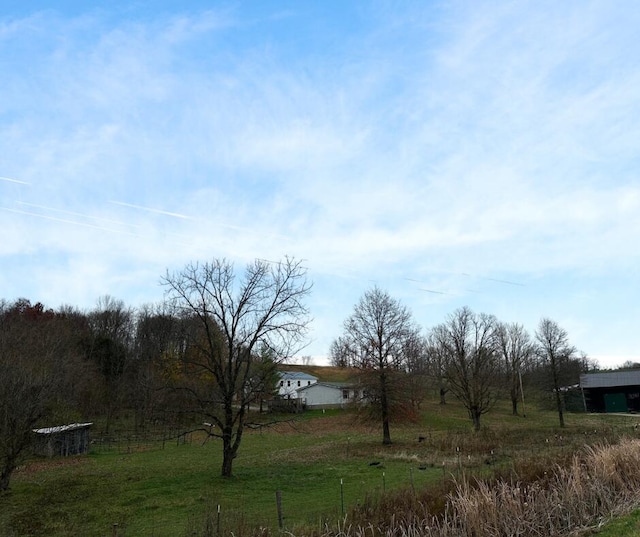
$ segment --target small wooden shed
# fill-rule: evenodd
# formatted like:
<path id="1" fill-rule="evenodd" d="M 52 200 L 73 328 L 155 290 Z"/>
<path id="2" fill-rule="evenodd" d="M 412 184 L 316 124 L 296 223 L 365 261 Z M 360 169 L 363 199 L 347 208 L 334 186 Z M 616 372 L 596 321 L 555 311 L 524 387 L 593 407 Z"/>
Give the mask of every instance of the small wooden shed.
<path id="1" fill-rule="evenodd" d="M 75 423 L 66 425 L 37 429 L 33 430 L 35 435 L 34 448 L 34 452 L 39 455 L 48 457 L 59 456 L 67 456 L 80 454 L 88 452 L 90 443 L 89 434 L 89 430 L 92 423 Z"/>

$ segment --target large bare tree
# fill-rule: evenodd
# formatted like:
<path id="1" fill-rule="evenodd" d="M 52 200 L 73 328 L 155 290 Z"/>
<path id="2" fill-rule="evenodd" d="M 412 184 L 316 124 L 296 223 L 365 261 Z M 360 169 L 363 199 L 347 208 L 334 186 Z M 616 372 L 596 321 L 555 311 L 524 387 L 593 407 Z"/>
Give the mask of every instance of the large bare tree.
<path id="1" fill-rule="evenodd" d="M 448 331 L 444 325 L 438 325 L 430 330 L 426 342 L 426 351 L 427 369 L 429 376 L 438 389 L 440 405 L 446 405 L 446 395 L 449 390 L 447 375 L 447 370 L 448 356 L 447 351 Z"/>
<path id="2" fill-rule="evenodd" d="M 375 380 L 367 390 L 370 399 L 378 408 L 382 422 L 383 434 L 383 444 L 391 444 L 390 427 L 390 412 L 392 404 L 401 394 L 402 390 L 399 385 L 407 373 L 408 358 L 407 351 L 412 348 L 411 341 L 418 337 L 418 330 L 408 309 L 386 292 L 376 287 L 366 292 L 355 306 L 352 314 L 344 321 L 344 334 L 336 340 L 332 346 L 333 362 L 347 362 L 365 373 L 364 378 Z"/>
<path id="3" fill-rule="evenodd" d="M 265 383 L 270 373 L 263 368 L 253 367 L 259 354 L 267 351 L 273 363 L 278 363 L 301 349 L 310 319 L 305 300 L 311 289 L 306 270 L 299 261 L 287 258 L 280 262 L 257 260 L 246 267 L 243 275 L 236 275 L 233 264 L 226 260 L 215 259 L 210 262 L 188 264 L 182 271 L 172 274 L 167 273 L 163 279 L 167 303 L 184 318 L 192 320 L 191 329 L 187 333 L 183 355 L 184 371 L 209 385 L 208 394 L 199 389 L 203 382 L 189 384 L 185 388 L 193 397 L 200 411 L 215 427 L 210 434 L 221 438 L 223 446 L 222 476 L 229 477 L 240 446 L 249 405 L 264 388 L 256 375 L 260 372 L 265 375 Z"/>
<path id="4" fill-rule="evenodd" d="M 522 396 L 521 388 L 522 371 L 531 359 L 534 352 L 534 346 L 528 333 L 522 325 L 515 323 L 510 324 L 504 323 L 500 323 L 497 328 L 497 340 L 498 348 L 504 364 L 512 407 L 512 415 L 518 415 L 518 407 L 519 401 Z"/>
<path id="5" fill-rule="evenodd" d="M 554 321 L 548 318 L 542 318 L 539 323 L 538 328 L 535 334 L 537 345 L 536 349 L 539 357 L 545 365 L 550 375 L 557 410 L 559 419 L 560 427 L 565 427 L 563 402 L 561 393 L 563 374 L 569 364 L 574 360 L 576 353 L 576 349 L 570 345 L 567 332 L 563 329 Z"/>
<path id="6" fill-rule="evenodd" d="M 467 410 L 475 431 L 480 431 L 480 417 L 491 409 L 499 394 L 498 375 L 500 368 L 496 342 L 496 333 L 497 321 L 495 317 L 487 314 L 476 314 L 465 307 L 455 311 L 444 324 L 437 328 L 446 358 L 446 377 L 449 388 L 463 404 Z"/>

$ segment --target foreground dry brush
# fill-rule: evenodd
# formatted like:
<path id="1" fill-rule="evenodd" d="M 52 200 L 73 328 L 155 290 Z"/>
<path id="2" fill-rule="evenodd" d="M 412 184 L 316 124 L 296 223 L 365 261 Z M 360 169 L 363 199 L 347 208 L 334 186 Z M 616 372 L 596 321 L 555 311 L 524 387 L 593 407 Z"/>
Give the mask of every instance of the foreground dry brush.
<path id="1" fill-rule="evenodd" d="M 486 480 L 459 480 L 449 485 L 450 490 L 433 491 L 422 496 L 411 493 L 386 498 L 362 507 L 335 528 L 326 527 L 322 537 L 424 536 L 429 537 L 512 537 L 547 537 L 576 534 L 587 528 L 595 526 L 612 516 L 624 513 L 640 505 L 640 441 L 627 439 L 615 445 L 588 447 L 572 457 L 567 465 L 550 468 L 545 477 L 529 482 L 517 477 Z M 438 492 L 442 501 L 438 502 Z"/>

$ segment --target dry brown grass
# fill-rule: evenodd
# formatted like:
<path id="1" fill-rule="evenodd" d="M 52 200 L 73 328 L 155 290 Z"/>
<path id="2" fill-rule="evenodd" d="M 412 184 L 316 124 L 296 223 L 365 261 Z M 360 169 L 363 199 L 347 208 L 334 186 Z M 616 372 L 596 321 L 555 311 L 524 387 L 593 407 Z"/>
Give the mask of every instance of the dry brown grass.
<path id="1" fill-rule="evenodd" d="M 315 376 L 322 382 L 349 382 L 356 376 L 357 370 L 348 368 L 328 366 L 309 365 L 307 366 L 295 364 L 289 365 L 284 364 L 278 367 L 283 371 L 294 371 L 303 372 Z"/>
<path id="2" fill-rule="evenodd" d="M 610 517 L 630 510 L 640 505 L 640 440 L 625 439 L 618 444 L 586 448 L 571 457 L 565 465 L 556 464 L 534 481 L 528 482 L 520 479 L 514 474 L 508 479 L 473 480 L 465 479 L 443 481 L 441 486 L 417 495 L 413 493 L 395 494 L 376 499 L 370 499 L 334 528 L 325 527 L 321 537 L 401 536 L 406 537 L 486 537 L 547 537 L 572 535 L 597 525 Z"/>

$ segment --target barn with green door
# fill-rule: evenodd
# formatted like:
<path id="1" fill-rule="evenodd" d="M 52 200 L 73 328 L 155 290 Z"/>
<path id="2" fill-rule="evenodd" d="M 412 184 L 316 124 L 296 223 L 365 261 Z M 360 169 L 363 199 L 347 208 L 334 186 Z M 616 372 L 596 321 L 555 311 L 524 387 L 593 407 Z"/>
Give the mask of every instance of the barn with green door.
<path id="1" fill-rule="evenodd" d="M 635 370 L 593 373 L 582 374 L 580 378 L 580 386 L 583 395 L 585 411 L 590 412 L 606 412 L 613 413 L 640 412 L 640 369 Z"/>

